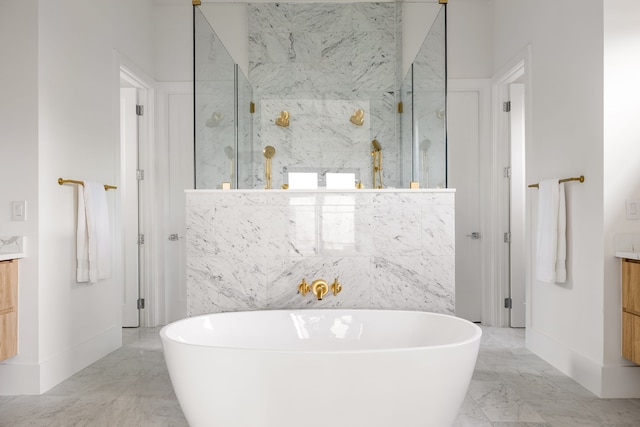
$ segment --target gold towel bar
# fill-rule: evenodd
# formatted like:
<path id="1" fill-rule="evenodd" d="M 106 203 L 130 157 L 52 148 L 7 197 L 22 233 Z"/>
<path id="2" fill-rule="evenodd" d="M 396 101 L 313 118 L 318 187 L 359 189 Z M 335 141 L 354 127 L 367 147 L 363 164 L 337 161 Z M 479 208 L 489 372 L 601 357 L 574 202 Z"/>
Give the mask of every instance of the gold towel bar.
<path id="1" fill-rule="evenodd" d="M 578 181 L 582 183 L 585 181 L 585 177 L 582 175 L 579 177 L 574 177 L 562 179 L 559 180 L 559 183 L 567 182 L 572 181 Z M 527 187 L 531 188 L 539 188 L 539 183 L 535 183 L 537 184 L 532 184 Z"/>
<path id="2" fill-rule="evenodd" d="M 58 185 L 62 185 L 66 183 L 71 183 L 80 185 L 84 186 L 84 181 L 75 180 L 69 179 L 58 178 Z M 108 185 L 104 185 L 105 190 L 116 189 L 117 189 L 117 186 Z"/>

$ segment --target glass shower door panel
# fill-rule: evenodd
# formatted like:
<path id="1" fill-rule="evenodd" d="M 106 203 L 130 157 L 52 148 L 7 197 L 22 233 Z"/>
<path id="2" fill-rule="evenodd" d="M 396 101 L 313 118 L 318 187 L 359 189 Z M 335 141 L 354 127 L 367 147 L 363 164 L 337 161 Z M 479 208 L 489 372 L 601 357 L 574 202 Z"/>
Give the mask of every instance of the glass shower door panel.
<path id="1" fill-rule="evenodd" d="M 236 166 L 235 81 L 235 64 L 228 52 L 204 16 L 198 8 L 194 8 L 194 91 L 195 161 L 195 185 L 197 189 L 221 188 L 223 182 L 235 182 Z"/>
<path id="2" fill-rule="evenodd" d="M 446 160 L 446 60 L 445 29 L 445 7 L 442 7 L 433 24 L 413 64 L 413 150 L 414 180 L 419 181 L 422 188 L 443 188 L 447 187 Z"/>

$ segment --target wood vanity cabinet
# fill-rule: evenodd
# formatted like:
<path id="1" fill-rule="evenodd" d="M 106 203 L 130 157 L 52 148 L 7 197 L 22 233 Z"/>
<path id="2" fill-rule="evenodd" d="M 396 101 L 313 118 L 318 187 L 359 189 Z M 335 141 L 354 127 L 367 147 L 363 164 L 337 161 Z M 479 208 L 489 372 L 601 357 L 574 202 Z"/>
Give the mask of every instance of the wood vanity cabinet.
<path id="1" fill-rule="evenodd" d="M 0 261 L 0 361 L 4 360 L 17 354 L 18 341 L 17 330 L 18 319 L 17 315 L 18 295 L 18 260 L 10 260 L 8 261 Z"/>
<path id="2" fill-rule="evenodd" d="M 622 259 L 622 353 L 623 357 L 640 365 L 640 260 Z"/>

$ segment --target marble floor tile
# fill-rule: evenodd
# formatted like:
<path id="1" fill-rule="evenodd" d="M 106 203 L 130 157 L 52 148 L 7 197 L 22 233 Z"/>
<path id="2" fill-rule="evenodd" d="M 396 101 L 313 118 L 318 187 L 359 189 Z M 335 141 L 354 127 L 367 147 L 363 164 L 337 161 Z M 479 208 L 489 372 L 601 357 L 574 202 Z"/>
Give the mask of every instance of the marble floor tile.
<path id="1" fill-rule="evenodd" d="M 144 427 L 183 427 L 188 426 L 173 391 L 166 368 L 159 336 L 159 328 L 123 329 L 123 347 L 92 364 L 41 396 L 0 396 L 0 426 L 22 427 L 27 426 L 65 427 L 74 426 L 101 427 L 121 426 Z M 528 351 L 524 346 L 524 330 L 516 329 L 483 327 L 483 337 L 479 357 L 469 390 L 453 427 L 636 427 L 640 425 L 640 399 L 599 399 L 574 381 Z"/>

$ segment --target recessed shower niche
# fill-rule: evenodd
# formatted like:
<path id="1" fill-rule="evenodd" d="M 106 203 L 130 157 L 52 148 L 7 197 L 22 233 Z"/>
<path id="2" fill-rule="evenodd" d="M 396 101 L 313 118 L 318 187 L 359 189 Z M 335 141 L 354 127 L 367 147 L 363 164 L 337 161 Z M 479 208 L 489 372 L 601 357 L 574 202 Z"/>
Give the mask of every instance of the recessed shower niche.
<path id="1" fill-rule="evenodd" d="M 317 177 L 314 188 L 326 188 L 338 181 L 343 189 L 352 179 L 354 188 L 408 188 L 411 182 L 419 182 L 421 188 L 446 188 L 446 5 L 428 2 L 280 3 L 203 3 L 194 9 L 195 189 L 220 189 L 225 182 L 237 189 L 300 188 L 301 182 L 291 182 L 298 176 Z M 220 27 L 220 18 L 232 16 L 243 25 Z M 265 147 L 271 147 L 276 151 L 266 158 Z M 224 45 L 234 43 L 232 50 Z"/>

